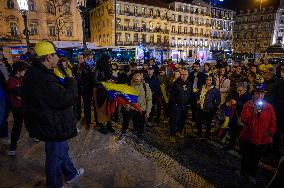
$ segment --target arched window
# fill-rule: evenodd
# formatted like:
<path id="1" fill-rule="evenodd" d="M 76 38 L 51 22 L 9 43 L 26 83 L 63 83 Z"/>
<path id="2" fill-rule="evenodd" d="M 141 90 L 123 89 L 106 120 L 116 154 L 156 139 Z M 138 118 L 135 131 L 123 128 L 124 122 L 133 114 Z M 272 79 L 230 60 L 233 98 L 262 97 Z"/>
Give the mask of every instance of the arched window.
<path id="1" fill-rule="evenodd" d="M 35 9 L 35 5 L 34 0 L 29 0 L 28 3 L 28 10 L 30 11 L 34 11 Z"/>
<path id="2" fill-rule="evenodd" d="M 10 28 L 11 36 L 17 37 L 18 35 L 18 30 L 17 23 L 15 22 L 10 22 Z"/>
<path id="3" fill-rule="evenodd" d="M 7 0 L 7 5 L 8 9 L 14 9 L 14 4 L 13 0 Z"/>

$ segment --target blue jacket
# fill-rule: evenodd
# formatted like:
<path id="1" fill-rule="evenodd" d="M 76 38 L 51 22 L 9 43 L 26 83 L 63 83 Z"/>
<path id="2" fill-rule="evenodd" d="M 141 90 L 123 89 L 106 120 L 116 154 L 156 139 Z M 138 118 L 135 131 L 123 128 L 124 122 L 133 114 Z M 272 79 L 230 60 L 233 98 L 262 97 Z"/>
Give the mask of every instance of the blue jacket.
<path id="1" fill-rule="evenodd" d="M 208 111 L 217 110 L 218 107 L 221 101 L 221 95 L 219 89 L 218 89 L 215 87 L 207 91 L 205 98 L 204 104 L 203 107 L 203 111 Z M 199 96 L 200 98 L 201 91 L 199 92 Z"/>

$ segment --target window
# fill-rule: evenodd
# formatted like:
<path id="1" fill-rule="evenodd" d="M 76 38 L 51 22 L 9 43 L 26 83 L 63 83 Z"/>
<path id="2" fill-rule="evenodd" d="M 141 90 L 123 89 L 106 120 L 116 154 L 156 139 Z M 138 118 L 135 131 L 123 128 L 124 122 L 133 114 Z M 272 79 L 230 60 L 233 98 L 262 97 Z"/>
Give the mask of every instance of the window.
<path id="1" fill-rule="evenodd" d="M 129 19 L 125 19 L 124 22 L 126 27 L 129 27 L 130 25 L 130 20 Z"/>
<path id="2" fill-rule="evenodd" d="M 146 14 L 146 8 L 144 7 L 142 7 L 142 15 L 145 16 Z"/>
<path id="3" fill-rule="evenodd" d="M 146 34 L 142 34 L 142 43 L 146 43 Z"/>
<path id="4" fill-rule="evenodd" d="M 133 28 L 136 29 L 138 28 L 138 24 L 137 20 L 134 20 L 134 24 Z"/>
<path id="5" fill-rule="evenodd" d="M 150 28 L 151 30 L 154 29 L 154 23 L 152 22 L 150 22 Z"/>
<path id="6" fill-rule="evenodd" d="M 34 0 L 29 0 L 28 3 L 28 10 L 30 11 L 34 11 L 35 9 L 35 7 Z"/>
<path id="7" fill-rule="evenodd" d="M 193 41 L 191 37 L 189 42 L 190 46 L 194 45 L 193 44 Z"/>
<path id="8" fill-rule="evenodd" d="M 182 18 L 181 15 L 178 15 L 178 22 L 181 22 Z"/>
<path id="9" fill-rule="evenodd" d="M 157 35 L 157 43 L 161 43 L 162 42 L 161 39 L 161 35 Z"/>
<path id="10" fill-rule="evenodd" d="M 154 35 L 150 35 L 150 43 L 154 43 Z"/>
<path id="11" fill-rule="evenodd" d="M 7 3 L 8 10 L 9 9 L 14 9 L 14 4 L 13 0 L 8 0 Z"/>
<path id="12" fill-rule="evenodd" d="M 179 26 L 178 28 L 178 32 L 180 35 L 181 31 L 181 26 Z"/>
<path id="13" fill-rule="evenodd" d="M 48 27 L 48 35 L 51 36 L 56 36 L 56 29 L 54 24 L 49 24 Z"/>
<path id="14" fill-rule="evenodd" d="M 194 45 L 197 46 L 198 46 L 198 39 L 195 39 L 195 41 Z"/>
<path id="15" fill-rule="evenodd" d="M 116 39 L 117 41 L 121 41 L 121 33 L 116 33 Z"/>
<path id="16" fill-rule="evenodd" d="M 204 45 L 207 46 L 208 46 L 208 39 L 206 39 Z"/>
<path id="17" fill-rule="evenodd" d="M 175 44 L 175 39 L 176 38 L 172 37 L 172 41 L 171 42 L 173 47 Z"/>
<path id="18" fill-rule="evenodd" d="M 137 6 L 134 6 L 134 14 L 137 14 L 138 13 L 138 9 Z"/>
<path id="19" fill-rule="evenodd" d="M 157 9 L 156 12 L 157 16 L 160 17 L 160 10 Z"/>
<path id="20" fill-rule="evenodd" d="M 120 13 L 120 4 L 116 4 L 116 13 Z"/>
<path id="21" fill-rule="evenodd" d="M 72 37 L 73 35 L 73 28 L 72 24 L 70 24 L 66 26 L 66 31 L 67 37 Z"/>
<path id="22" fill-rule="evenodd" d="M 37 35 L 38 33 L 38 23 L 34 23 L 36 22 L 30 24 L 30 35 Z"/>
<path id="23" fill-rule="evenodd" d="M 181 46 L 182 44 L 182 42 L 180 38 L 178 38 L 178 46 Z"/>
<path id="24" fill-rule="evenodd" d="M 172 33 L 175 33 L 175 26 L 172 26 Z"/>
<path id="25" fill-rule="evenodd" d="M 145 31 L 146 31 L 146 24 L 143 20 L 142 25 L 142 30 Z"/>
<path id="26" fill-rule="evenodd" d="M 70 3 L 66 3 L 64 7 L 64 11 L 66 15 L 71 15 L 71 4 Z"/>
<path id="27" fill-rule="evenodd" d="M 125 42 L 130 42 L 130 34 L 129 33 L 125 33 Z"/>
<path id="28" fill-rule="evenodd" d="M 127 3 L 125 6 L 125 12 L 128 13 L 129 13 L 129 5 Z"/>
<path id="29" fill-rule="evenodd" d="M 10 23 L 10 28 L 11 36 L 15 36 L 14 37 L 18 36 L 18 32 L 17 23 L 13 22 Z"/>
<path id="30" fill-rule="evenodd" d="M 54 8 L 50 2 L 47 2 L 46 6 L 47 12 L 47 13 L 54 14 L 55 12 Z"/>
<path id="31" fill-rule="evenodd" d="M 195 34 L 198 34 L 198 28 L 195 28 Z"/>
<path id="32" fill-rule="evenodd" d="M 203 39 L 200 39 L 200 46 L 203 46 Z"/>
<path id="33" fill-rule="evenodd" d="M 150 11 L 150 16 L 153 16 L 153 9 L 150 9 L 149 13 Z"/>
<path id="34" fill-rule="evenodd" d="M 187 39 L 184 39 L 184 46 L 187 46 Z"/>
<path id="35" fill-rule="evenodd" d="M 138 42 L 138 34 L 136 32 L 134 35 L 134 42 Z"/>
<path id="36" fill-rule="evenodd" d="M 187 34 L 187 27 L 184 27 L 184 34 Z"/>

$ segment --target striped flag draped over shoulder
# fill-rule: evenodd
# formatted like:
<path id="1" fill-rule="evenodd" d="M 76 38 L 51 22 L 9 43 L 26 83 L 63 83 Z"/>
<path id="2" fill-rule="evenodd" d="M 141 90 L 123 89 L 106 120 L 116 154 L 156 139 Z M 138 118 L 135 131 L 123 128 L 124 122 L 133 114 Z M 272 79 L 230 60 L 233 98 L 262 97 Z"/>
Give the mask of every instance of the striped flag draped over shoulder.
<path id="1" fill-rule="evenodd" d="M 115 110 L 115 106 L 116 104 L 121 105 L 125 105 L 129 104 L 130 105 L 138 111 L 141 112 L 143 112 L 138 104 L 138 91 L 136 90 L 132 87 L 125 84 L 119 84 L 103 82 L 101 83 L 107 91 L 108 93 L 108 97 L 109 101 L 108 106 L 108 112 L 109 112 L 113 113 Z"/>

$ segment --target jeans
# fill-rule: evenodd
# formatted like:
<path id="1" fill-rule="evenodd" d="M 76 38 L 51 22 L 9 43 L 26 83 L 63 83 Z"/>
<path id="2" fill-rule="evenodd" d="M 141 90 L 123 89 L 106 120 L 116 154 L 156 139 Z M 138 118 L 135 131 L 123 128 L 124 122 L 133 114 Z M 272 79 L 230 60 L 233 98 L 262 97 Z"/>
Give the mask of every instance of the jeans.
<path id="1" fill-rule="evenodd" d="M 173 107 L 175 108 L 172 113 L 172 120 L 170 130 L 170 134 L 171 136 L 175 136 L 177 132 L 182 132 L 184 128 L 187 118 L 188 110 L 187 108 L 183 108 Z"/>
<path id="2" fill-rule="evenodd" d="M 5 94 L 3 89 L 1 87 L 0 89 L 0 138 L 7 138 L 8 136 L 8 121 L 7 121 L 9 114 L 9 107 L 8 100 Z"/>
<path id="3" fill-rule="evenodd" d="M 14 122 L 11 135 L 11 141 L 10 150 L 15 151 L 17 147 L 17 143 L 19 139 L 23 123 L 24 119 L 23 115 L 23 111 L 22 108 L 13 108 L 12 111 Z"/>
<path id="4" fill-rule="evenodd" d="M 77 171 L 72 162 L 69 156 L 68 150 L 69 151 L 68 141 L 63 141 L 61 142 L 45 142 L 46 161 L 45 165 L 46 179 L 46 184 L 47 188 L 61 188 L 63 185 L 62 174 L 63 174 L 66 181 L 72 180 L 77 174 Z"/>
<path id="5" fill-rule="evenodd" d="M 131 110 L 127 111 L 124 109 L 123 110 L 123 117 L 122 130 L 122 134 L 125 134 L 129 126 L 129 122 L 132 118 L 133 124 L 135 131 L 137 131 L 137 135 L 138 137 L 142 137 L 144 130 L 145 116 L 145 112 L 142 112 L 142 114 L 139 112 L 135 110 Z"/>

